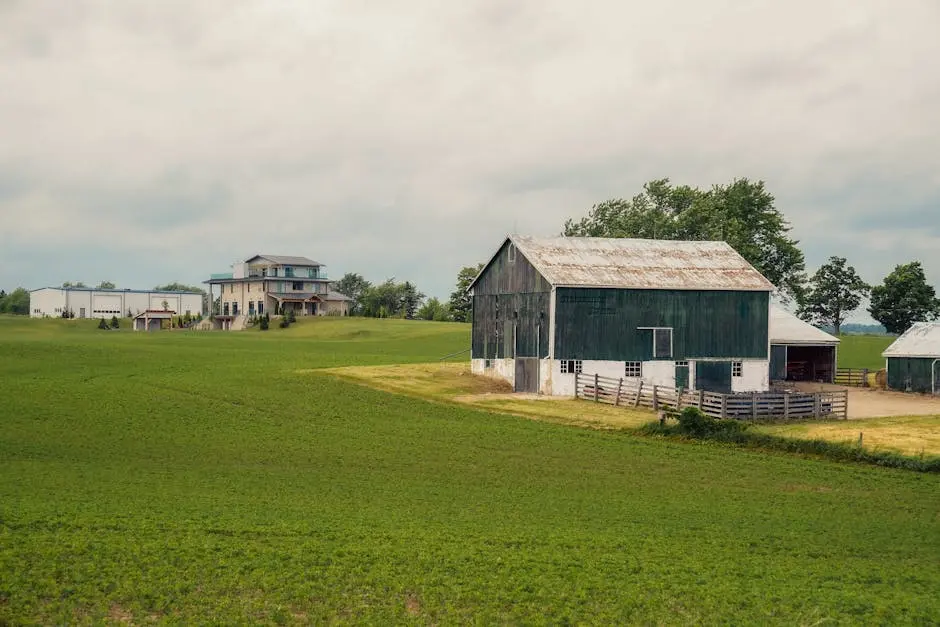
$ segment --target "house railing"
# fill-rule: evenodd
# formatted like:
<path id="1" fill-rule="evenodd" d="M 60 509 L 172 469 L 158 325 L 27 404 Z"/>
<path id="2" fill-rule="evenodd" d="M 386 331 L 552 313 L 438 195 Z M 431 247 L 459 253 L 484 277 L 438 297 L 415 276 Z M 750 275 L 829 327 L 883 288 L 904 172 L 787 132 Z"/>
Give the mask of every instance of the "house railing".
<path id="1" fill-rule="evenodd" d="M 837 368 L 834 383 L 838 385 L 857 387 L 869 387 L 869 369 Z"/>
<path id="2" fill-rule="evenodd" d="M 843 419 L 847 418 L 848 392 L 844 390 L 813 392 L 774 392 L 727 394 L 697 390 L 691 391 L 649 384 L 642 381 L 605 377 L 594 374 L 575 374 L 575 397 L 624 407 L 648 407 L 654 410 L 667 409 L 679 410 L 691 406 L 697 407 L 707 415 L 716 418 L 731 418 L 745 420 L 780 418 L 790 419 L 807 418 L 836 418 Z"/>

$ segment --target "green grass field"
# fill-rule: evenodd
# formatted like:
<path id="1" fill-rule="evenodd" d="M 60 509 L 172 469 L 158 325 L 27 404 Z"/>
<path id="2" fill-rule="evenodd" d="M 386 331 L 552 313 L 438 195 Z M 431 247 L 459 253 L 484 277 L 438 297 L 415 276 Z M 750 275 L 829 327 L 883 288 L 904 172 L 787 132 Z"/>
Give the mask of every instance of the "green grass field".
<path id="1" fill-rule="evenodd" d="M 263 333 L 97 331 L 91 321 L 32 321 L 0 317 L 0 623 L 176 622 L 262 623 L 648 623 L 931 624 L 940 616 L 940 476 L 631 436 L 626 433 L 564 426 L 372 390 L 316 371 L 335 366 L 426 362 L 469 345 L 467 326 L 399 321 L 322 319 Z"/>
<path id="2" fill-rule="evenodd" d="M 839 368 L 866 368 L 873 371 L 885 368 L 885 360 L 880 354 L 897 338 L 893 336 L 879 335 L 841 335 L 837 358 Z"/>

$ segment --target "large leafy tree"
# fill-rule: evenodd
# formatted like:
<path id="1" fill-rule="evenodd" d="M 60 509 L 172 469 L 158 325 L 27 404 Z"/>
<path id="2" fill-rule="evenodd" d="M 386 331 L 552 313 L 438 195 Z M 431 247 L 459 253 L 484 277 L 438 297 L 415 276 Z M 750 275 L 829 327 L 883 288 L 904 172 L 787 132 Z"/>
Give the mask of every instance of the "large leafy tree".
<path id="1" fill-rule="evenodd" d="M 432 297 L 424 303 L 417 313 L 417 317 L 422 320 L 447 321 L 451 319 L 450 312 L 448 304 L 442 302 L 436 297 Z"/>
<path id="2" fill-rule="evenodd" d="M 63 288 L 84 288 L 87 286 L 83 282 L 79 281 L 77 282 L 65 281 L 62 285 Z"/>
<path id="3" fill-rule="evenodd" d="M 842 324 L 850 313 L 859 307 L 862 299 L 868 292 L 870 288 L 858 275 L 854 267 L 848 266 L 845 258 L 832 256 L 828 262 L 820 267 L 810 280 L 810 284 L 798 311 L 799 316 L 806 321 L 819 325 L 827 325 L 832 326 L 836 334 L 840 334 Z"/>
<path id="4" fill-rule="evenodd" d="M 96 289 L 115 289 L 116 286 L 114 282 L 108 281 L 101 281 L 96 287 Z"/>
<path id="5" fill-rule="evenodd" d="M 678 240 L 720 240 L 728 242 L 731 246 L 778 288 L 783 299 L 801 301 L 805 279 L 805 260 L 796 240 L 788 236 L 791 228 L 784 216 L 776 209 L 774 197 L 766 190 L 763 181 L 752 182 L 747 179 L 737 179 L 726 185 L 716 185 L 707 190 L 684 186 L 673 186 L 667 178 L 646 183 L 642 192 L 630 199 L 612 199 L 593 206 L 587 216 L 576 221 L 571 219 L 565 222 L 564 233 L 569 236 L 615 237 Z"/>
<path id="6" fill-rule="evenodd" d="M 882 285 L 871 287 L 871 303 L 868 310 L 872 317 L 883 325 L 889 333 L 901 333 L 908 329 L 914 322 L 932 320 L 940 317 L 940 302 L 937 298 L 935 289 L 927 283 L 922 264 L 918 261 L 899 265 L 884 279 Z"/>
<path id="7" fill-rule="evenodd" d="M 483 262 L 475 266 L 468 266 L 461 269 L 458 274 L 455 289 L 450 296 L 449 305 L 450 312 L 453 320 L 459 322 L 470 322 L 472 319 L 472 300 L 467 291 L 470 285 L 485 265 Z"/>
<path id="8" fill-rule="evenodd" d="M 349 311 L 350 315 L 359 315 L 363 314 L 363 303 L 362 301 L 364 293 L 372 287 L 371 283 L 365 279 L 362 275 L 354 273 L 347 273 L 340 279 L 333 284 L 332 289 L 350 298 L 351 300 Z"/>
<path id="9" fill-rule="evenodd" d="M 15 289 L 11 293 L 0 292 L 0 313 L 4 313 L 22 315 L 28 315 L 30 307 L 30 299 L 29 292 L 25 289 L 20 287 Z"/>

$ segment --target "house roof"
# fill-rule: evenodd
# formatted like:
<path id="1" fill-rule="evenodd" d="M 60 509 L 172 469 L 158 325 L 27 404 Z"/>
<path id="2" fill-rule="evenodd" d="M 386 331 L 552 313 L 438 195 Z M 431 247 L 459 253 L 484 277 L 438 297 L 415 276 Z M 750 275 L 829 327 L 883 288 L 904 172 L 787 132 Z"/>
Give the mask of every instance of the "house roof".
<path id="1" fill-rule="evenodd" d="M 554 286 L 635 289 L 668 289 L 772 291 L 776 288 L 727 243 L 712 241 L 682 241 L 616 238 L 568 237 L 539 238 L 512 235 L 508 238 L 539 272 Z"/>
<path id="2" fill-rule="evenodd" d="M 770 321 L 769 326 L 770 340 L 772 344 L 801 345 L 839 345 L 840 339 L 825 332 L 802 320 L 782 307 L 772 306 L 770 310 Z"/>
<path id="3" fill-rule="evenodd" d="M 353 300 L 344 294 L 337 292 L 331 291 L 326 294 L 324 300 L 331 301 L 347 301 L 351 302 Z"/>
<path id="4" fill-rule="evenodd" d="M 916 322 L 890 345 L 881 355 L 887 357 L 940 358 L 940 322 Z"/>
<path id="5" fill-rule="evenodd" d="M 258 254 L 246 260 L 245 263 L 249 263 L 258 259 L 263 259 L 279 265 L 306 266 L 323 266 L 320 263 L 305 257 L 299 256 L 286 256 L 276 255 Z"/>

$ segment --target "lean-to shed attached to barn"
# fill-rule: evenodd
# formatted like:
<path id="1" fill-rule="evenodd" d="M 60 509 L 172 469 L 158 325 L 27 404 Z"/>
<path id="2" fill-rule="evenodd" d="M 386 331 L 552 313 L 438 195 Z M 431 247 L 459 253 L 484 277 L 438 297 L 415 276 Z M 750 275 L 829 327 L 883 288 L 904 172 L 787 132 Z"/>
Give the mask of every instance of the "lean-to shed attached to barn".
<path id="1" fill-rule="evenodd" d="M 565 237 L 543 238 L 511 236 L 505 239 L 469 288 L 474 296 L 471 359 L 473 373 L 486 373 L 509 380 L 517 391 L 573 396 L 576 373 L 637 380 L 653 385 L 724 392 L 760 392 L 769 388 L 769 306 L 773 285 L 725 242 Z"/>
<path id="2" fill-rule="evenodd" d="M 772 306 L 770 313 L 770 341 L 771 345 L 770 378 L 776 381 L 808 381 L 833 383 L 836 371 L 837 349 L 839 343 L 839 339 L 817 328 L 779 306 Z"/>
<path id="3" fill-rule="evenodd" d="M 888 388 L 903 391 L 940 394 L 940 322 L 917 322 L 900 336 L 883 352 L 886 362 Z"/>

